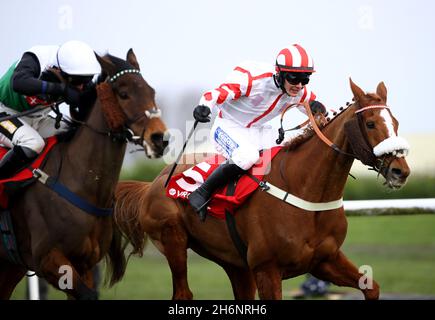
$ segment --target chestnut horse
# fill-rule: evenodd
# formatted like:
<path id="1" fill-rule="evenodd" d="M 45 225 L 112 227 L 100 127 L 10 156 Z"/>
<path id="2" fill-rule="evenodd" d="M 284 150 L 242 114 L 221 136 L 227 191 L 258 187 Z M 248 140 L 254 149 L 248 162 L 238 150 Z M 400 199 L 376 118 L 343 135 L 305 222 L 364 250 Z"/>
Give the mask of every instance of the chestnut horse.
<path id="1" fill-rule="evenodd" d="M 8 299 L 19 281 L 23 278 L 27 270 L 33 270 L 39 276 L 44 278 L 57 289 L 61 289 L 72 299 L 96 299 L 96 293 L 93 289 L 92 268 L 107 254 L 110 265 L 111 285 L 120 280 L 125 270 L 126 262 L 121 242 L 121 235 L 113 221 L 112 211 L 115 186 L 118 181 L 128 139 L 144 147 L 147 157 L 161 157 L 167 144 L 163 139 L 166 128 L 160 117 L 160 112 L 155 103 L 154 91 L 143 78 L 134 52 L 131 48 L 127 54 L 127 61 L 110 55 L 97 58 L 102 68 L 102 77 L 106 76 L 106 80 L 97 86 L 93 93 L 92 106 L 80 120 L 76 118 L 77 128 L 75 133 L 68 141 L 60 142 L 53 147 L 42 170 L 51 176 L 94 208 L 106 208 L 107 215 L 96 216 L 82 210 L 39 182 L 34 183 L 10 198 L 10 211 L 21 264 L 11 262 L 5 249 L 0 241 L 0 299 Z M 72 277 L 70 286 L 66 278 L 61 279 L 69 269 Z"/>
<path id="2" fill-rule="evenodd" d="M 222 266 L 231 282 L 235 299 L 254 299 L 258 288 L 259 299 L 282 299 L 282 280 L 308 273 L 340 286 L 347 286 L 359 289 L 360 274 L 357 267 L 340 250 L 347 232 L 347 220 L 342 206 L 337 209 L 316 211 L 301 209 L 267 193 L 258 188 L 237 211 L 235 216 L 236 228 L 247 249 L 246 258 L 240 255 L 230 236 L 225 221 L 211 216 L 203 223 L 187 202 L 167 198 L 164 186 L 170 167 L 166 167 L 152 183 L 128 181 L 119 183 L 116 191 L 115 220 L 134 246 L 135 252 L 141 255 L 147 235 L 166 257 L 172 273 L 174 299 L 189 299 L 193 297 L 187 282 L 187 249 L 189 248 Z M 397 136 L 398 123 L 387 106 L 387 90 L 382 81 L 378 86 L 376 93 L 366 93 L 350 80 L 355 102 L 330 121 L 315 136 L 312 129 L 307 134 L 284 147 L 272 161 L 270 173 L 264 177 L 264 181 L 307 201 L 318 203 L 335 201 L 342 198 L 346 181 L 355 158 L 372 167 L 384 177 L 389 188 L 399 188 L 405 183 L 410 171 L 404 156 L 408 149 L 406 141 Z M 366 299 L 379 299 L 379 285 L 373 280 L 374 285 L 360 288 Z M 334 142 L 332 149 L 319 138 L 322 134 Z M 188 169 L 191 165 L 181 165 L 177 171 L 181 172 Z"/>

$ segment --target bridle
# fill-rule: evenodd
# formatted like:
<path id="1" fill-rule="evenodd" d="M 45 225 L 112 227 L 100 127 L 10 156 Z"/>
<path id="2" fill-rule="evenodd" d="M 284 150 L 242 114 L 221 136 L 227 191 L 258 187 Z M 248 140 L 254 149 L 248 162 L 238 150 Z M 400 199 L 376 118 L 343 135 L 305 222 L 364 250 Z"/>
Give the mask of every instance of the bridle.
<path id="1" fill-rule="evenodd" d="M 157 118 L 161 118 L 161 110 L 156 107 L 151 108 L 137 114 L 130 118 L 127 116 L 122 108 L 118 107 L 124 115 L 126 119 L 125 124 L 121 131 L 114 132 L 113 130 L 105 131 L 101 131 L 92 127 L 85 122 L 74 119 L 71 120 L 82 125 L 88 128 L 97 133 L 112 137 L 114 141 L 118 141 L 123 142 L 128 141 L 140 146 L 143 147 L 145 142 L 144 137 L 146 128 L 144 128 L 140 136 L 134 135 L 134 133 L 129 127 L 143 118 L 143 117 L 147 117 L 148 119 Z M 116 73 L 111 77 L 106 79 L 106 83 L 107 81 L 113 89 L 113 85 L 118 79 L 127 74 L 134 74 L 141 75 L 140 70 L 138 69 L 126 69 Z"/>
<path id="2" fill-rule="evenodd" d="M 366 131 L 362 129 L 363 124 L 363 120 L 362 113 L 368 110 L 381 109 L 389 109 L 389 107 L 385 105 L 381 105 L 377 104 L 378 105 L 370 105 L 359 109 L 354 112 L 357 116 L 358 126 L 361 133 L 363 132 L 365 133 L 361 135 L 365 144 L 368 148 L 373 149 L 370 144 L 368 138 Z M 386 159 L 387 153 L 381 158 L 377 157 L 372 151 L 371 153 L 371 159 L 370 163 L 366 163 L 370 166 L 369 169 L 374 171 L 380 174 L 382 170 L 390 168 L 391 161 L 386 164 Z M 362 161 L 365 165 L 364 161 Z"/>
<path id="3" fill-rule="evenodd" d="M 376 104 L 367 106 L 354 111 L 357 116 L 359 130 L 362 136 L 367 149 L 370 150 L 369 161 L 365 161 L 354 154 L 346 152 L 342 150 L 325 136 L 318 126 L 310 107 L 308 103 L 304 102 L 305 103 L 296 103 L 290 105 L 284 109 L 281 115 L 281 126 L 279 130 L 279 137 L 276 142 L 281 144 L 285 131 L 282 126 L 283 117 L 286 111 L 295 106 L 302 105 L 306 111 L 309 119 L 303 123 L 289 130 L 299 129 L 309 123 L 310 123 L 314 131 L 321 141 L 323 142 L 335 151 L 346 156 L 359 160 L 370 167 L 369 170 L 374 170 L 379 174 L 390 166 L 391 162 L 387 163 L 385 162 L 387 155 L 391 153 L 396 157 L 403 157 L 407 155 L 409 147 L 403 139 L 399 139 L 399 137 L 391 137 L 384 140 L 376 146 L 374 148 L 370 145 L 366 131 L 362 129 L 363 123 L 362 113 L 368 110 L 379 109 L 389 109 L 388 105 Z M 392 145 L 396 145 L 397 147 L 389 152 L 380 146 L 388 143 L 393 141 Z M 354 104 L 350 104 L 348 107 L 352 106 Z"/>
<path id="4" fill-rule="evenodd" d="M 285 131 L 282 126 L 282 117 L 287 110 L 297 105 L 303 105 L 310 120 L 294 128 L 299 128 L 309 122 L 317 136 L 327 145 L 332 148 L 335 152 L 342 154 L 347 157 L 360 160 L 363 164 L 372 165 L 373 169 L 379 173 L 384 173 L 384 169 L 388 169 L 392 162 L 392 160 L 385 166 L 386 157 L 391 153 L 395 158 L 405 156 L 409 149 L 408 143 L 403 139 L 397 136 L 391 136 L 385 139 L 373 148 L 369 143 L 367 133 L 362 127 L 363 123 L 362 112 L 372 109 L 388 109 L 387 105 L 371 105 L 355 111 L 356 117 L 350 117 L 344 124 L 344 131 L 352 150 L 355 154 L 348 153 L 342 150 L 323 135 L 315 120 L 310 107 L 307 102 L 304 103 L 298 103 L 288 106 L 283 112 L 281 116 L 281 127 L 279 131 L 280 137 L 276 140 L 279 145 L 283 140 L 283 135 Z M 286 191 L 266 181 L 250 177 L 257 182 L 262 190 L 287 203 L 307 211 L 321 211 L 338 209 L 343 207 L 343 198 L 327 202 L 311 202 L 300 198 L 290 193 L 290 187 L 286 178 L 287 171 L 283 171 L 285 164 L 291 158 L 283 156 L 280 162 L 280 170 L 281 178 L 287 187 Z M 285 152 L 289 152 L 290 148 L 284 148 Z M 372 163 L 365 160 L 375 159 Z M 379 158 L 384 155 L 383 159 Z M 376 164 L 381 161 L 380 165 Z"/>

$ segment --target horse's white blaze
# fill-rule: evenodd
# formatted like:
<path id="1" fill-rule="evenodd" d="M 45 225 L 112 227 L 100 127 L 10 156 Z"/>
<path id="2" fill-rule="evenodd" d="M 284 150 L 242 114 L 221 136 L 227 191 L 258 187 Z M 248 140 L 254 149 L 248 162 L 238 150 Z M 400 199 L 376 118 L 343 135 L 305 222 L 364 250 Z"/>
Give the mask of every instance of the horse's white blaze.
<path id="1" fill-rule="evenodd" d="M 395 133 L 393 120 L 388 110 L 384 109 L 380 111 L 380 113 L 381 117 L 385 119 L 384 120 L 388 133 L 388 137 L 396 136 L 396 133 Z"/>
<path id="2" fill-rule="evenodd" d="M 409 143 L 403 138 L 397 135 L 394 129 L 394 123 L 390 113 L 385 108 L 379 112 L 381 116 L 384 120 L 384 122 L 387 129 L 387 138 L 382 141 L 377 145 L 373 149 L 374 153 L 377 157 L 386 154 L 391 153 L 397 157 L 404 157 L 408 155 L 410 147 Z"/>

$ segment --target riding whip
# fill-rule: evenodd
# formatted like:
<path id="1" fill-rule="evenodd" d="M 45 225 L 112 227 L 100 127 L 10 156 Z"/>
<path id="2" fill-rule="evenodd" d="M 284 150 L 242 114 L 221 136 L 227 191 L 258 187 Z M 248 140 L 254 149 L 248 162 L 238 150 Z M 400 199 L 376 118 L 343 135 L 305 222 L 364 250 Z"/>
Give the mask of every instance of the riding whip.
<path id="1" fill-rule="evenodd" d="M 2 122 L 8 120 L 25 116 L 41 111 L 46 109 L 50 107 L 52 107 L 56 105 L 56 103 L 53 103 L 53 104 L 41 106 L 42 107 L 35 107 L 29 110 L 28 110 L 18 113 L 15 114 L 2 117 L 0 117 L 0 122 Z"/>
<path id="2" fill-rule="evenodd" d="M 170 178 L 171 178 L 180 159 L 182 155 L 183 154 L 188 142 L 190 139 L 197 126 L 199 121 L 197 120 L 196 120 L 184 144 L 182 149 L 172 167 L 164 186 L 166 188 L 169 182 Z"/>

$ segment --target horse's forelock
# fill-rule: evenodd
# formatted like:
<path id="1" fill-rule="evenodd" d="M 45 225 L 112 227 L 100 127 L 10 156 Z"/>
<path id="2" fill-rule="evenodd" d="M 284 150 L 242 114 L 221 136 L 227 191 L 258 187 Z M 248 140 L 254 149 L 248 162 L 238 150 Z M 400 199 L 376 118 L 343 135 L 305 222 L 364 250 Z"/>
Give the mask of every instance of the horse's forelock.
<path id="1" fill-rule="evenodd" d="M 366 97 L 369 101 L 371 101 L 375 103 L 379 103 L 383 101 L 383 100 L 378 94 L 374 93 L 368 93 L 367 92 Z"/>

